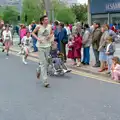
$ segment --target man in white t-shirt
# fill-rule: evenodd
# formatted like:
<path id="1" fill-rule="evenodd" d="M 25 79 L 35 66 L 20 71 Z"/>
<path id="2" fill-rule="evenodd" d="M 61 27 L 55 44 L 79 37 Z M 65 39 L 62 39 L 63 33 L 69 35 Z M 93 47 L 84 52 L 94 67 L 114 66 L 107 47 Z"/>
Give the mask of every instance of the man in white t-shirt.
<path id="1" fill-rule="evenodd" d="M 32 41 L 32 37 L 30 36 L 30 32 L 27 32 L 26 36 L 23 37 L 21 41 L 22 41 L 22 46 L 24 51 L 23 62 L 25 64 L 27 64 L 26 60 L 29 54 Z"/>

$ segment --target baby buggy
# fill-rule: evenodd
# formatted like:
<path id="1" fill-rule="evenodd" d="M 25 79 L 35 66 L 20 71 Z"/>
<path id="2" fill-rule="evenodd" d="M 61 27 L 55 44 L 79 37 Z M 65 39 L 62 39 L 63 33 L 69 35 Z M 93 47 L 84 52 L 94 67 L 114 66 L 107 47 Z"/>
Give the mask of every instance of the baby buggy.
<path id="1" fill-rule="evenodd" d="M 57 57 L 54 57 L 50 54 L 48 58 L 48 64 L 49 62 L 48 67 L 48 75 L 53 76 L 64 76 L 65 73 L 68 73 L 72 71 L 70 69 L 69 71 L 63 61 L 63 57 L 64 57 L 62 53 L 59 53 Z"/>

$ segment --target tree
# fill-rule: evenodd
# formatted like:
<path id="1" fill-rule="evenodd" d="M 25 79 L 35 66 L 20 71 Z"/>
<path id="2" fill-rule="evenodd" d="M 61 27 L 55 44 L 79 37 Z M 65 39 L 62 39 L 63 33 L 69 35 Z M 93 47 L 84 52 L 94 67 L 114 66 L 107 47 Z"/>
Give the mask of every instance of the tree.
<path id="1" fill-rule="evenodd" d="M 43 3 L 44 5 L 43 0 L 24 0 L 23 3 L 22 19 L 23 22 L 25 22 L 25 16 L 27 16 L 27 22 L 28 24 L 32 22 L 30 21 L 36 20 L 34 21 L 39 21 L 40 16 L 43 14 L 44 10 L 43 5 L 44 7 Z"/>
<path id="2" fill-rule="evenodd" d="M 34 21 L 39 21 L 40 16 L 42 16 L 44 14 L 45 6 L 44 0 L 23 0 L 23 6 L 22 17 L 22 21 L 25 22 L 25 16 L 27 16 L 27 22 L 28 24 L 32 22 L 30 21 L 36 20 Z M 66 23 L 67 22 L 72 23 L 74 22 L 76 17 L 75 16 L 75 15 L 71 9 L 65 4 L 61 2 L 58 1 L 60 0 L 51 0 L 51 10 L 50 8 L 51 14 L 53 9 L 54 13 L 55 20 L 56 19 L 58 20 Z M 52 13 L 51 15 L 52 17 Z"/>
<path id="3" fill-rule="evenodd" d="M 76 4 L 72 6 L 71 9 L 74 13 L 76 16 L 77 21 L 83 21 L 81 22 L 86 21 L 87 21 L 87 5 L 85 3 L 84 5 L 80 4 L 78 5 Z"/>
<path id="4" fill-rule="evenodd" d="M 64 9 L 59 10 L 56 16 L 56 19 L 59 21 L 61 21 L 65 23 L 74 23 L 76 19 L 76 17 L 74 13 L 68 8 L 64 8 Z"/>
<path id="5" fill-rule="evenodd" d="M 5 10 L 3 12 L 3 19 L 5 22 L 6 23 L 13 24 L 17 22 L 17 18 L 19 14 L 16 8 L 11 6 L 9 6 L 5 7 Z"/>
<path id="6" fill-rule="evenodd" d="M 74 13 L 72 11 L 67 5 L 62 2 L 60 2 L 57 0 L 52 0 L 52 9 L 54 10 L 55 14 L 55 19 L 57 19 L 59 21 L 66 23 L 73 23 L 75 21 L 76 17 Z"/>
<path id="7" fill-rule="evenodd" d="M 3 18 L 4 7 L 0 6 L 0 18 Z"/>

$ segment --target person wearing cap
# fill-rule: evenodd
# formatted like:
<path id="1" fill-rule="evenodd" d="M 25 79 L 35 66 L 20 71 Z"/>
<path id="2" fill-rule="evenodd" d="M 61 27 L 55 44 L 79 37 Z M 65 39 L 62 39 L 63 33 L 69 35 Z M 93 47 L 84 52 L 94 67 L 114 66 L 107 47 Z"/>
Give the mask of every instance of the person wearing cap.
<path id="1" fill-rule="evenodd" d="M 95 58 L 96 61 L 94 62 L 96 62 L 94 66 L 92 67 L 100 67 L 99 55 L 99 51 L 98 48 L 99 50 L 99 45 L 102 34 L 100 26 L 100 23 L 96 22 L 94 22 L 93 27 L 94 25 L 94 30 L 92 34 L 92 45 Z"/>

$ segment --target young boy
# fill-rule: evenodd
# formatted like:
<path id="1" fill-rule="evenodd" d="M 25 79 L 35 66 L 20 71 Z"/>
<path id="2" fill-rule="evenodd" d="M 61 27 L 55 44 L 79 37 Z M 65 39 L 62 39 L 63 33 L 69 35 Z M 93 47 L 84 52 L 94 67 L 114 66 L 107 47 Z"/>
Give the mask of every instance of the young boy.
<path id="1" fill-rule="evenodd" d="M 23 58 L 23 63 L 26 64 L 27 64 L 26 60 L 29 54 L 31 45 L 32 39 L 30 35 L 30 32 L 28 32 L 27 31 L 26 36 L 23 37 L 21 41 L 23 46 L 24 53 Z"/>
<path id="2" fill-rule="evenodd" d="M 54 42 L 53 41 L 51 49 L 50 54 L 52 58 L 52 62 L 54 63 L 55 70 L 56 70 L 54 74 L 57 75 L 59 70 L 63 70 L 64 74 L 65 73 L 71 72 L 71 70 L 68 70 L 66 66 L 65 67 L 63 60 L 62 62 L 61 58 L 58 57 L 59 52 L 57 48 L 57 44 L 58 43 Z"/>

